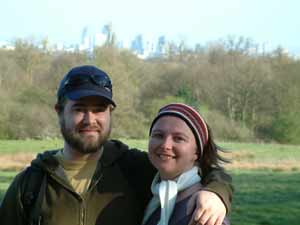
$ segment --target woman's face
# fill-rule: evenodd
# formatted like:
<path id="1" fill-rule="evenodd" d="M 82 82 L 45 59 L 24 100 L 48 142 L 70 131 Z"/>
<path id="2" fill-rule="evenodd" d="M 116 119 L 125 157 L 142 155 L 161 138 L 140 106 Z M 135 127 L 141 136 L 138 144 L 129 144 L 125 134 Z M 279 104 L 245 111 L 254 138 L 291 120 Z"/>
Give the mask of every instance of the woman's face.
<path id="1" fill-rule="evenodd" d="M 197 159 L 197 146 L 196 141 L 194 135 L 192 131 L 188 126 L 182 119 L 172 116 L 163 116 L 157 120 L 153 127 L 151 132 L 150 137 L 148 148 L 149 154 L 149 158 L 151 162 L 158 170 L 160 174 L 161 179 L 167 180 L 166 179 L 170 180 L 174 179 L 184 172 L 190 169 L 194 166 Z"/>

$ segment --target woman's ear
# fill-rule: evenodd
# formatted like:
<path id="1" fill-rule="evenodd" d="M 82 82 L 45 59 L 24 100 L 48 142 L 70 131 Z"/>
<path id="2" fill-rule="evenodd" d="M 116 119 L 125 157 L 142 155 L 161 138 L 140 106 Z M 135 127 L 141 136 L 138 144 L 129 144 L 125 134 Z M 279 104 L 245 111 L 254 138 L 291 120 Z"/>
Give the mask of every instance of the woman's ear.
<path id="1" fill-rule="evenodd" d="M 196 162 L 199 161 L 200 157 L 200 154 L 198 149 L 197 148 L 195 153 L 194 158 Z"/>

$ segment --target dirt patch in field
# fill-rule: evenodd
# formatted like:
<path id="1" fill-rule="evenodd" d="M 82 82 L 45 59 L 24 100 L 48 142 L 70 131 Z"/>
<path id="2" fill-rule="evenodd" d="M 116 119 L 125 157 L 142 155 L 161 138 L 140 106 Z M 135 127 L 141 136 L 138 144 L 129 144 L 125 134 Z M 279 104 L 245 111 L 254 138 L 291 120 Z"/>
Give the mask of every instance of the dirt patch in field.
<path id="1" fill-rule="evenodd" d="M 224 157 L 229 159 L 232 162 L 229 164 L 225 164 L 225 167 L 229 169 L 270 169 L 276 171 L 296 171 L 300 170 L 300 165 L 299 160 L 295 159 L 262 159 L 250 152 L 241 150 L 241 151 L 230 152 L 228 153 L 223 154 Z"/>
<path id="2" fill-rule="evenodd" d="M 256 161 L 253 156 L 253 155 L 246 152 L 235 152 L 225 156 L 232 159 L 230 164 L 226 164 L 225 167 L 228 169 L 269 169 L 279 171 L 291 171 L 300 170 L 300 165 L 299 161 L 295 160 L 291 160 L 269 161 Z M 18 171 L 24 168 L 29 165 L 32 160 L 37 155 L 33 153 L 19 153 L 17 154 L 5 154 L 0 156 L 0 170 L 14 170 Z"/>
<path id="3" fill-rule="evenodd" d="M 300 163 L 296 161 L 288 160 L 281 160 L 283 161 L 273 162 L 244 162 L 234 161 L 224 166 L 228 169 L 250 169 L 248 170 L 255 169 L 268 169 L 276 171 L 300 171 Z"/>
<path id="4" fill-rule="evenodd" d="M 226 156 L 227 158 L 227 154 L 230 159 L 234 159 L 236 161 L 245 161 L 254 159 L 255 157 L 254 153 L 248 152 L 250 151 L 246 151 L 240 150 L 242 151 L 236 151 L 223 154 L 225 158 Z"/>
<path id="5" fill-rule="evenodd" d="M 0 156 L 0 170 L 15 170 L 17 171 L 22 169 L 28 165 L 29 165 L 32 160 L 36 155 L 37 154 L 31 153 L 19 153 L 17 154 L 5 154 Z"/>

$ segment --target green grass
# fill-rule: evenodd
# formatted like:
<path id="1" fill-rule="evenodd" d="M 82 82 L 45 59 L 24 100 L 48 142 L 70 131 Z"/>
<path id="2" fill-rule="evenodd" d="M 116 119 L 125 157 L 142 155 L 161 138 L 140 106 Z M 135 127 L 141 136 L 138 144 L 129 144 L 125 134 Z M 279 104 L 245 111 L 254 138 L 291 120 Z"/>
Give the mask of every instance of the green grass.
<path id="1" fill-rule="evenodd" d="M 0 153 L 3 154 L 20 153 L 18 152 L 27 153 L 35 153 L 50 149 L 55 149 L 62 148 L 63 146 L 63 141 L 60 139 L 39 140 L 34 140 L 28 139 L 30 140 L 0 140 Z"/>
<path id="2" fill-rule="evenodd" d="M 233 169 L 228 172 L 232 175 L 235 189 L 232 211 L 230 215 L 232 225 L 299 225 L 300 217 L 300 174 L 299 170 L 294 170 L 254 169 L 249 170 L 245 169 Z M 279 160 L 293 160 L 300 163 L 300 146 L 269 144 L 235 143 L 220 143 L 221 146 L 231 150 L 234 156 L 242 157 L 238 160 L 246 161 L 275 162 L 282 162 Z M 40 152 L 47 149 L 61 148 L 63 144 L 61 140 L 57 140 L 37 141 L 30 140 L 26 141 L 0 141 L 0 155 L 5 153 L 32 152 Z M 3 171 L 0 174 L 0 199 L 1 199 L 9 184 L 17 172 Z M 147 140 L 133 140 L 123 139 L 123 141 L 132 147 L 147 150 Z M 234 153 L 242 153 L 241 156 Z"/>
<path id="3" fill-rule="evenodd" d="M 245 225 L 281 225 L 285 224 L 292 225 L 298 225 L 300 218 L 300 176 L 299 172 L 286 172 L 280 171 L 276 172 L 268 171 L 260 171 L 252 170 L 250 171 L 231 171 L 234 181 L 235 191 L 234 196 L 233 207 L 231 217 L 232 224 Z"/>
<path id="4" fill-rule="evenodd" d="M 17 173 L 18 172 L 12 171 L 0 171 L 0 202 L 2 198 L 10 183 L 13 179 L 14 177 Z"/>
<path id="5" fill-rule="evenodd" d="M 63 140 L 59 139 L 55 139 L 39 140 L 27 139 L 29 140 L 0 140 L 0 154 L 13 153 L 25 152 L 30 153 L 36 153 L 41 152 L 45 150 L 62 148 L 63 146 Z M 148 149 L 147 148 L 147 140 L 122 139 L 121 140 L 126 143 L 131 147 L 138 148 L 144 150 Z"/>

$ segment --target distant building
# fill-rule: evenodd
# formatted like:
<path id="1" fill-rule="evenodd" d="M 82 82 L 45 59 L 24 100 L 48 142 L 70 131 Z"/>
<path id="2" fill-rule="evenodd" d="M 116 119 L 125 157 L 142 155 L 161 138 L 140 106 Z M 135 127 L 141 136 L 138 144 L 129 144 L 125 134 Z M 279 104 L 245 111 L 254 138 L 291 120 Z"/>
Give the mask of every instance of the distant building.
<path id="1" fill-rule="evenodd" d="M 83 28 L 81 36 L 81 42 L 79 46 L 79 50 L 84 51 L 93 52 L 94 48 L 98 46 L 102 46 L 106 43 L 107 37 L 107 35 L 103 29 L 96 29 L 90 26 L 87 26 Z"/>
<path id="2" fill-rule="evenodd" d="M 138 57 L 142 59 L 157 57 L 167 57 L 170 52 L 170 44 L 167 40 L 166 36 L 162 35 L 155 39 L 154 37 L 148 38 L 141 34 L 136 35 L 132 40 L 122 40 L 117 42 L 112 29 L 112 24 L 108 23 L 101 27 L 86 26 L 82 29 L 80 43 L 72 44 L 57 43 L 49 45 L 47 45 L 47 49 L 51 51 L 65 51 L 70 52 L 81 51 L 85 51 L 92 54 L 96 47 L 100 47 L 106 44 L 112 44 L 118 48 L 127 49 L 132 52 Z M 15 47 L 7 42 L 0 42 L 0 48 L 9 50 L 13 50 Z M 180 47 L 173 43 L 173 54 L 177 54 L 176 53 Z M 45 46 L 41 45 L 40 47 L 41 49 Z"/>
<path id="3" fill-rule="evenodd" d="M 138 55 L 143 55 L 144 53 L 144 48 L 143 37 L 140 33 L 139 35 L 137 35 L 133 41 L 131 43 L 131 48 L 130 48 L 133 52 L 134 53 Z"/>
<path id="4" fill-rule="evenodd" d="M 158 38 L 158 42 L 156 46 L 156 50 L 154 56 L 159 57 L 163 57 L 167 56 L 168 50 L 168 43 L 165 36 L 161 36 Z"/>
<path id="5" fill-rule="evenodd" d="M 8 42 L 4 41 L 0 41 L 0 48 L 2 49 L 9 50 L 13 50 L 16 48 Z"/>

